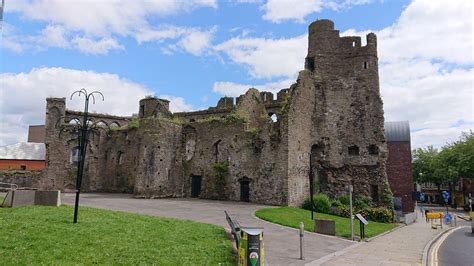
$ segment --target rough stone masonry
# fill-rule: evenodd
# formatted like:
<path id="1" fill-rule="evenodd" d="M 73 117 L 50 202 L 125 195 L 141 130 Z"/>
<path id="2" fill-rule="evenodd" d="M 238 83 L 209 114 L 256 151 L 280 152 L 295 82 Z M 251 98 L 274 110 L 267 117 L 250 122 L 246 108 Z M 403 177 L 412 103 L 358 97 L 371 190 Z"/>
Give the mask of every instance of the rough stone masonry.
<path id="1" fill-rule="evenodd" d="M 371 196 L 375 202 L 382 204 L 384 195 L 390 192 L 386 174 L 387 148 L 384 135 L 383 105 L 379 90 L 377 43 L 375 33 L 367 34 L 367 45 L 361 46 L 361 37 L 340 37 L 331 20 L 318 20 L 309 25 L 309 45 L 304 69 L 300 72 L 296 83 L 276 94 L 251 89 L 236 99 L 229 97 L 221 98 L 216 107 L 194 112 L 176 113 L 169 112 L 169 101 L 152 97 L 139 101 L 138 116 L 120 117 L 101 114 L 91 114 L 92 122 L 101 122 L 96 125 L 113 128 L 109 133 L 93 134 L 87 152 L 83 190 L 88 191 L 119 192 L 133 193 L 138 197 L 156 198 L 161 197 L 188 197 L 255 202 L 265 204 L 299 206 L 309 194 L 310 172 L 318 190 L 333 196 L 345 194 L 347 184 L 353 184 L 355 193 Z M 74 190 L 76 165 L 72 161 L 77 143 L 74 135 L 59 132 L 59 127 L 69 127 L 73 118 L 80 118 L 81 113 L 65 109 L 65 98 L 48 98 L 46 120 L 46 166 L 40 185 L 44 188 Z"/>

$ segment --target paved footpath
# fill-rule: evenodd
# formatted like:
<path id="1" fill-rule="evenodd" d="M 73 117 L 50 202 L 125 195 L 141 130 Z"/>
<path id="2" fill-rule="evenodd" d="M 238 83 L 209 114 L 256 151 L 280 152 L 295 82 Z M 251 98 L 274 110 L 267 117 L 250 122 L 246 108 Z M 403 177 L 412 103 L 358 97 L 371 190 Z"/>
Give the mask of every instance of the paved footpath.
<path id="1" fill-rule="evenodd" d="M 420 212 L 417 221 L 410 225 L 399 228 L 390 233 L 378 237 L 369 242 L 360 244 L 349 249 L 342 255 L 333 257 L 326 261 L 329 256 L 323 259 L 311 263 L 307 265 L 399 265 L 421 265 L 424 249 L 427 244 L 443 230 L 447 230 L 449 226 L 443 226 L 443 229 L 438 228 L 437 230 L 431 229 L 430 223 L 426 223 Z"/>
<path id="2" fill-rule="evenodd" d="M 298 230 L 281 226 L 260 220 L 253 215 L 255 211 L 262 208 L 267 208 L 270 206 L 258 205 L 249 203 L 192 199 L 135 199 L 132 195 L 124 194 L 88 193 L 81 194 L 80 204 L 84 206 L 128 212 L 197 221 L 221 226 L 229 230 L 229 227 L 225 218 L 224 210 L 237 217 L 242 226 L 253 226 L 264 227 L 264 233 L 265 255 L 267 265 L 303 265 L 305 264 L 346 248 L 354 244 L 353 242 L 339 238 L 320 235 L 312 233 L 305 233 L 305 260 L 299 260 L 299 234 Z M 75 194 L 63 194 L 63 203 L 73 205 Z M 79 211 L 79 222 L 81 220 Z"/>

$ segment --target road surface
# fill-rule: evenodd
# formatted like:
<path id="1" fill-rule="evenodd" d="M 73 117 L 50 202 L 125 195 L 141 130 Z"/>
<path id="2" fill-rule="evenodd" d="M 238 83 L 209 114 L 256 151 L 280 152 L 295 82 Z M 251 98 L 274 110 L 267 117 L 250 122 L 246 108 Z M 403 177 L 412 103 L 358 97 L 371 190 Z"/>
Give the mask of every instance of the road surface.
<path id="1" fill-rule="evenodd" d="M 474 266 L 474 235 L 471 231 L 470 223 L 464 223 L 463 221 L 462 225 L 463 227 L 455 231 L 448 236 L 444 241 L 440 247 L 438 251 L 438 265 L 443 266 L 449 266 L 453 265 L 462 266 Z"/>

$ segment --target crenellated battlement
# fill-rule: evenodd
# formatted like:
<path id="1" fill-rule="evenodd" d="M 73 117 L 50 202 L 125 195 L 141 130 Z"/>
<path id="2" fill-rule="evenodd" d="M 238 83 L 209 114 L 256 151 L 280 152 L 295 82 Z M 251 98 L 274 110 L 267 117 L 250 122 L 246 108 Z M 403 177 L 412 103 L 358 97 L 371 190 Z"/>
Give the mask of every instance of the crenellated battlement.
<path id="1" fill-rule="evenodd" d="M 260 95 L 261 101 L 267 105 L 272 105 L 279 104 L 285 101 L 288 95 L 289 91 L 289 89 L 282 89 L 277 93 L 276 100 L 274 94 L 271 92 L 264 91 L 260 92 Z M 244 96 L 245 95 L 241 95 L 237 97 L 224 97 L 220 98 L 216 106 L 215 107 L 211 107 L 209 108 L 210 110 L 215 109 L 231 109 L 238 105 Z"/>

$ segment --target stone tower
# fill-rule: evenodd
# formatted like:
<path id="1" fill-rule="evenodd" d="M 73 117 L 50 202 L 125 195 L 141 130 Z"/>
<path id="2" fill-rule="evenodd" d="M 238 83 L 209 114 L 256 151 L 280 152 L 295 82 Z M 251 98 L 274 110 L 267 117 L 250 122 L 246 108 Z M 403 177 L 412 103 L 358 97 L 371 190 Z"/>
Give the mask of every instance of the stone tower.
<path id="1" fill-rule="evenodd" d="M 288 181 L 290 205 L 299 205 L 309 189 L 309 168 L 312 167 L 313 179 L 318 190 L 334 196 L 346 193 L 346 185 L 353 184 L 356 192 L 372 197 L 375 202 L 383 204 L 384 194 L 390 193 L 385 170 L 386 148 L 383 125 L 384 124 L 383 105 L 379 90 L 378 63 L 375 33 L 367 34 L 367 45 L 361 46 L 361 37 L 339 37 L 339 31 L 334 29 L 334 23 L 329 20 L 318 20 L 309 25 L 309 39 L 308 52 L 305 63 L 305 70 L 300 72 L 297 83 L 293 87 L 288 113 L 289 168 Z"/>

